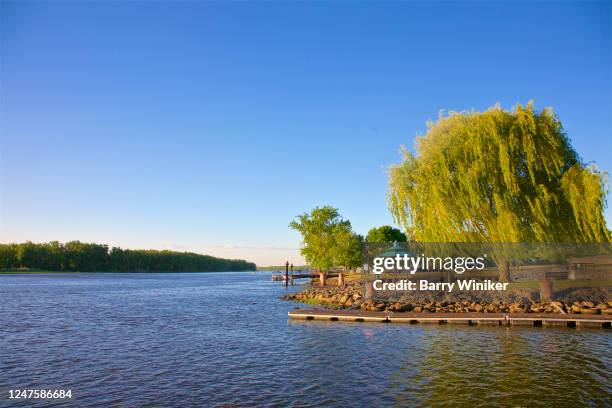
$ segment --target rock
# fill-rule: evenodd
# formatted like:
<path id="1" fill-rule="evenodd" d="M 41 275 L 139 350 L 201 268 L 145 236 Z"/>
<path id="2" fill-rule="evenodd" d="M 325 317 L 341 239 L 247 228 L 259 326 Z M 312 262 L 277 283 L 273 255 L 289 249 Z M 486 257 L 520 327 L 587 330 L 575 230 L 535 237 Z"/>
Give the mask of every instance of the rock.
<path id="1" fill-rule="evenodd" d="M 392 304 L 391 304 L 388 309 L 391 311 L 396 312 L 398 312 L 402 310 L 402 306 L 401 303 L 397 302 L 396 302 Z"/>
<path id="2" fill-rule="evenodd" d="M 595 306 L 593 302 L 589 301 L 585 301 L 587 302 L 582 302 L 582 306 L 589 308 L 593 308 Z"/>
<path id="3" fill-rule="evenodd" d="M 602 314 L 611 315 L 612 315 L 612 308 L 608 308 L 604 309 L 601 309 Z"/>
<path id="4" fill-rule="evenodd" d="M 416 307 L 414 307 L 413 312 L 419 313 L 422 312 L 423 308 L 422 310 L 422 307 L 418 306 Z"/>
<path id="5" fill-rule="evenodd" d="M 583 314 L 598 314 L 600 313 L 600 309 L 584 307 L 580 309 L 580 312 Z"/>
<path id="6" fill-rule="evenodd" d="M 552 303 L 551 301 L 551 306 L 553 307 L 554 311 L 559 312 L 567 312 L 567 310 L 565 306 L 562 302 L 557 301 L 553 301 Z"/>
<path id="7" fill-rule="evenodd" d="M 484 307 L 483 306 L 479 304 L 475 304 L 473 307 L 476 312 L 480 312 L 483 311 Z"/>
<path id="8" fill-rule="evenodd" d="M 534 313 L 541 313 L 544 309 L 539 305 L 535 304 L 530 307 L 530 311 Z"/>

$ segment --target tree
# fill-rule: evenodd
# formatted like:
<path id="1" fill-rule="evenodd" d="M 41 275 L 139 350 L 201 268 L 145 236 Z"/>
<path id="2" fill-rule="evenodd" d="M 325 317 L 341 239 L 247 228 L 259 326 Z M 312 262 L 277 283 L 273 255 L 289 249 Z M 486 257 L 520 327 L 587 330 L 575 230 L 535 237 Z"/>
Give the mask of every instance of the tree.
<path id="1" fill-rule="evenodd" d="M 18 263 L 18 246 L 14 244 L 0 244 L 0 269 L 7 269 L 16 266 Z"/>
<path id="2" fill-rule="evenodd" d="M 395 242 L 407 242 L 407 238 L 405 234 L 400 230 L 387 225 L 376 228 L 373 228 L 368 231 L 366 238 L 366 242 L 369 244 L 391 244 Z"/>
<path id="3" fill-rule="evenodd" d="M 343 219 L 339 213 L 338 209 L 328 206 L 314 208 L 310 213 L 306 213 L 296 216 L 297 220 L 292 221 L 289 226 L 301 233 L 303 239 L 301 252 L 308 264 L 319 270 L 321 285 L 325 285 L 326 279 L 326 273 L 332 268 L 339 265 L 338 263 L 342 257 L 343 240 L 348 239 L 350 232 L 352 234 L 350 221 Z"/>
<path id="4" fill-rule="evenodd" d="M 607 174 L 599 172 L 594 165 L 585 165 L 573 148 L 557 116 L 549 108 L 537 113 L 530 101 L 525 108 L 519 104 L 510 112 L 496 106 L 484 112 L 453 113 L 428 125 L 427 135 L 417 138 L 416 156 L 405 150 L 402 164 L 391 167 L 389 205 L 395 220 L 404 226 L 412 239 L 423 242 L 475 242 L 498 243 L 533 242 L 610 242 L 610 234 L 606 227 L 603 211 L 606 204 Z M 493 254 L 500 271 L 500 281 L 510 281 L 509 264 L 503 250 Z"/>
<path id="5" fill-rule="evenodd" d="M 345 271 L 358 267 L 362 262 L 362 250 L 364 242 L 363 236 L 355 233 L 349 229 L 343 228 L 337 232 L 336 241 L 336 246 L 334 263 L 339 266 L 343 267 Z M 344 286 L 344 272 L 339 272 L 338 286 Z"/>

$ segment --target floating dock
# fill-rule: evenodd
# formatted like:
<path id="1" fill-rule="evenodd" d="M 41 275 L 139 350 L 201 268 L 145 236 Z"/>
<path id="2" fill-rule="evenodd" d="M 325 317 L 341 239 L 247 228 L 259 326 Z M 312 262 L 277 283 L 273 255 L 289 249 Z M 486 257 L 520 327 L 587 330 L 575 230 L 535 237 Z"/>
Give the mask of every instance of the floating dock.
<path id="1" fill-rule="evenodd" d="M 304 320 L 337 321 L 362 322 L 399 323 L 419 324 L 417 323 L 442 324 L 487 325 L 500 326 L 551 326 L 574 327 L 588 327 L 611 328 L 612 316 L 608 315 L 582 314 L 534 313 L 432 313 L 423 312 L 419 313 L 403 312 L 374 312 L 354 310 L 304 309 L 296 309 L 288 313 L 290 318 Z"/>

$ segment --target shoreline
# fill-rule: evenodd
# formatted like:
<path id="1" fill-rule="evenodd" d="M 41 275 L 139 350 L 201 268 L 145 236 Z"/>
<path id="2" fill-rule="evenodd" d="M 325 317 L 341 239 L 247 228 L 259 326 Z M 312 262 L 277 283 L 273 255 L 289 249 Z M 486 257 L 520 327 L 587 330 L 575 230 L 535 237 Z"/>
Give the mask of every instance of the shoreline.
<path id="1" fill-rule="evenodd" d="M 321 306 L 329 310 L 377 312 L 444 313 L 460 314 L 465 313 L 505 313 L 509 314 L 526 313 L 544 313 L 554 315 L 612 315 L 612 304 L 607 287 L 595 287 L 591 288 L 579 287 L 560 290 L 553 296 L 552 300 L 540 300 L 538 291 L 517 288 L 502 292 L 498 291 L 410 291 L 381 297 L 365 298 L 365 287 L 359 282 L 348 282 L 344 287 L 332 286 L 311 286 L 297 292 L 283 296 L 281 299 L 311 305 Z"/>

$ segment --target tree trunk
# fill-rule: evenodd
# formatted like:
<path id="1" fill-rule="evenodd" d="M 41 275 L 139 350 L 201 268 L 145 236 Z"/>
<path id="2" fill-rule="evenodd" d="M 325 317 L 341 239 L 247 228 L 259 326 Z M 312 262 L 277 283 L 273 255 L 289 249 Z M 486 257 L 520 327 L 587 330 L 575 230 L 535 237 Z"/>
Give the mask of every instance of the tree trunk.
<path id="1" fill-rule="evenodd" d="M 552 297 L 553 293 L 553 285 L 551 280 L 544 278 L 540 280 L 540 301 L 550 301 Z"/>
<path id="2" fill-rule="evenodd" d="M 364 298 L 367 299 L 372 299 L 373 295 L 374 288 L 373 287 L 373 282 L 368 280 L 367 279 L 365 286 L 365 291 Z"/>
<path id="3" fill-rule="evenodd" d="M 319 272 L 320 284 L 322 286 L 326 286 L 326 272 L 321 272 L 321 271 Z"/>
<path id="4" fill-rule="evenodd" d="M 343 287 L 345 284 L 345 277 L 343 272 L 340 272 L 338 276 L 338 285 L 339 287 Z"/>
<path id="5" fill-rule="evenodd" d="M 508 282 L 508 283 L 512 282 L 510 271 L 510 264 L 508 260 L 504 259 L 498 264 L 499 274 L 499 278 L 500 282 Z"/>

